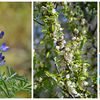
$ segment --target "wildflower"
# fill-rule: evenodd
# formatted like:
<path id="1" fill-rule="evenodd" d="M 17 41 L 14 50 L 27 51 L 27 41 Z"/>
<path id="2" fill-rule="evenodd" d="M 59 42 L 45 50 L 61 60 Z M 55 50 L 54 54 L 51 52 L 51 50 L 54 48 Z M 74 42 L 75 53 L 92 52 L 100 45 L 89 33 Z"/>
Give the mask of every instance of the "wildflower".
<path id="1" fill-rule="evenodd" d="M 83 81 L 83 85 L 86 86 L 88 85 L 88 82 L 87 81 Z"/>
<path id="2" fill-rule="evenodd" d="M 53 14 L 57 12 L 56 11 L 55 9 L 52 9 L 52 12 Z"/>
<path id="3" fill-rule="evenodd" d="M 5 64 L 5 60 L 4 60 L 0 62 L 0 66 L 3 66 Z"/>
<path id="4" fill-rule="evenodd" d="M 7 44 L 5 43 L 4 43 L 0 46 L 0 50 L 4 52 L 8 51 L 9 47 L 5 45 Z"/>
<path id="5" fill-rule="evenodd" d="M 66 76 L 67 79 L 71 77 L 70 76 L 68 73 Z"/>
<path id="6" fill-rule="evenodd" d="M 0 66 L 3 66 L 5 63 L 4 57 L 5 58 L 6 57 L 2 56 L 2 53 L 0 53 Z"/>
<path id="7" fill-rule="evenodd" d="M 77 91 L 73 88 L 70 88 L 73 90 L 71 91 L 72 93 L 77 95 Z"/>
<path id="8" fill-rule="evenodd" d="M 73 58 L 73 54 L 71 52 L 70 54 L 66 53 L 65 53 L 64 57 L 67 62 L 68 60 L 69 64 L 71 62 Z"/>
<path id="9" fill-rule="evenodd" d="M 78 38 L 74 37 L 73 36 L 72 40 L 76 40 Z"/>
<path id="10" fill-rule="evenodd" d="M 0 61 L 4 60 L 5 57 L 1 55 L 3 54 L 1 52 L 0 55 Z"/>
<path id="11" fill-rule="evenodd" d="M 73 67 L 77 68 L 80 66 L 76 65 Z"/>
<path id="12" fill-rule="evenodd" d="M 74 31 L 77 35 L 79 32 L 80 31 L 76 28 L 75 27 Z"/>
<path id="13" fill-rule="evenodd" d="M 60 46 L 56 46 L 56 49 L 59 50 L 60 48 Z"/>
<path id="14" fill-rule="evenodd" d="M 64 28 L 60 28 L 60 31 L 64 30 L 62 29 Z"/>
<path id="15" fill-rule="evenodd" d="M 75 96 L 75 97 L 79 97 L 80 95 L 78 92 Z"/>
<path id="16" fill-rule="evenodd" d="M 70 51 L 70 48 L 66 47 L 65 49 L 66 51 Z"/>
<path id="17" fill-rule="evenodd" d="M 71 85 L 71 81 L 67 81 L 67 85 L 70 86 Z"/>
<path id="18" fill-rule="evenodd" d="M 85 33 L 87 32 L 84 28 L 83 33 L 83 34 L 87 34 Z"/>
<path id="19" fill-rule="evenodd" d="M 5 44 L 7 43 L 3 43 L 0 47 L 0 66 L 3 66 L 5 63 L 5 59 L 4 61 L 5 56 L 3 56 L 1 52 L 5 52 L 10 48 Z M 4 31 L 1 31 L 0 34 L 0 40 L 4 35 Z"/>
<path id="20" fill-rule="evenodd" d="M 83 25 L 87 22 L 85 21 L 87 20 L 83 19 L 82 18 L 81 25 Z"/>
<path id="21" fill-rule="evenodd" d="M 0 33 L 0 39 L 4 36 L 4 32 L 2 30 Z"/>

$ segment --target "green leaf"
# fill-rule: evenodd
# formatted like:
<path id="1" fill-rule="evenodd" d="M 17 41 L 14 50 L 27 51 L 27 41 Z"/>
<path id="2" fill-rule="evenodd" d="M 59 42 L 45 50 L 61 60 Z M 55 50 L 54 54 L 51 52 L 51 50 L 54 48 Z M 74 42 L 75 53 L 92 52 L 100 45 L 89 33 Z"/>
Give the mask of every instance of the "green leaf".
<path id="1" fill-rule="evenodd" d="M 55 25 L 52 25 L 52 30 L 54 33 L 55 29 Z"/>
<path id="2" fill-rule="evenodd" d="M 50 73 L 47 71 L 45 71 L 45 74 L 49 77 L 50 77 L 57 82 L 57 76 L 54 74 Z"/>
<path id="3" fill-rule="evenodd" d="M 40 43 L 41 45 L 44 44 L 44 41 L 41 41 Z"/>
<path id="4" fill-rule="evenodd" d="M 46 57 L 48 58 L 50 54 L 50 52 L 47 52 Z"/>

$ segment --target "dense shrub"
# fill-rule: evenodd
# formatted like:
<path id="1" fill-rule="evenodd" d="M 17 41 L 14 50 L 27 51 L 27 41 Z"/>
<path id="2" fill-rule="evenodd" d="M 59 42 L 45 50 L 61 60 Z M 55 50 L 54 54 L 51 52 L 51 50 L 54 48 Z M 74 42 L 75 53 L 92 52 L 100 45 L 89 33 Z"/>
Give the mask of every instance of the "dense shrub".
<path id="1" fill-rule="evenodd" d="M 84 98 L 97 97 L 97 43 L 96 45 L 97 39 L 96 40 L 97 31 L 97 4 L 94 2 L 90 3 L 86 2 L 82 2 L 78 3 L 72 2 L 65 3 L 61 2 L 35 2 L 34 5 L 34 97 L 38 98 L 43 97 L 48 97 L 52 98 L 56 97 L 73 98 Z"/>

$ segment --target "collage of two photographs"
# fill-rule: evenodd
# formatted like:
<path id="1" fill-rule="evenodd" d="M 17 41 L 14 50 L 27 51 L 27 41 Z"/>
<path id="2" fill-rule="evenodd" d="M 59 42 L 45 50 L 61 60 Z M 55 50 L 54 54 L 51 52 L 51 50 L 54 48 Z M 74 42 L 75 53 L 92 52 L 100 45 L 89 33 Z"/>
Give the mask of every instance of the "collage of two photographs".
<path id="1" fill-rule="evenodd" d="M 29 2 L 0 2 L 0 98 L 95 98 L 99 99 L 100 91 L 99 93 L 100 85 L 99 87 L 100 81 L 100 76 L 99 78 L 100 73 L 99 69 L 100 65 L 99 60 L 100 45 L 99 41 L 100 37 L 99 32 L 100 32 L 99 21 L 100 23 L 99 16 L 99 12 L 100 8 L 99 6 L 99 2 L 37 2 L 31 1 Z"/>

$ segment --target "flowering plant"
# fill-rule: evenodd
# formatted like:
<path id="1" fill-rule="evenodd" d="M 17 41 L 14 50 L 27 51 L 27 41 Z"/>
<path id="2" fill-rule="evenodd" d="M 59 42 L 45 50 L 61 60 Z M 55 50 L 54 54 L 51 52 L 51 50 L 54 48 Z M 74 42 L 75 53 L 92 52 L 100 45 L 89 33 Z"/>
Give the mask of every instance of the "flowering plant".
<path id="1" fill-rule="evenodd" d="M 96 54 L 97 50 L 96 39 L 96 28 L 97 30 L 96 23 L 97 23 L 96 18 L 96 3 L 80 2 L 82 3 L 70 2 L 66 3 L 60 2 L 61 3 L 55 2 L 37 2 L 33 4 L 35 4 L 34 11 L 35 12 L 34 17 L 34 21 L 37 29 L 38 23 L 40 28 L 41 27 L 40 38 L 39 38 L 39 34 L 36 30 L 35 38 L 40 40 L 39 42 L 35 41 L 35 45 L 34 64 L 34 96 L 37 97 L 50 97 L 77 98 L 86 98 L 97 97 L 97 85 L 96 80 L 97 78 L 96 73 L 97 75 L 96 68 L 97 68 L 96 63 Z M 94 24 L 91 24 L 93 20 Z"/>
<path id="2" fill-rule="evenodd" d="M 6 67 L 6 72 L 3 72 L 1 68 L 0 71 L 0 98 L 10 98 L 14 97 L 12 98 L 16 97 L 14 98 L 20 97 L 22 97 L 16 94 L 20 93 L 21 95 L 21 91 L 26 92 L 27 92 L 27 95 L 28 93 L 30 98 L 31 92 L 31 85 L 27 79 L 26 77 L 18 75 L 12 68 L 8 67 Z M 5 56 L 3 56 L 3 53 L 9 50 L 9 47 L 5 44 L 7 43 L 3 43 L 0 47 L 0 67 L 3 67 L 4 69 L 5 65 Z M 4 33 L 2 30 L 0 33 L 0 39 L 2 39 L 4 35 Z"/>
<path id="3" fill-rule="evenodd" d="M 5 63 L 4 57 L 5 58 L 2 54 L 2 52 L 4 52 L 8 51 L 9 47 L 5 45 L 7 44 L 5 43 L 3 43 L 0 47 L 0 66 L 3 66 Z M 4 32 L 2 30 L 0 33 L 0 39 L 2 39 L 4 35 Z"/>

